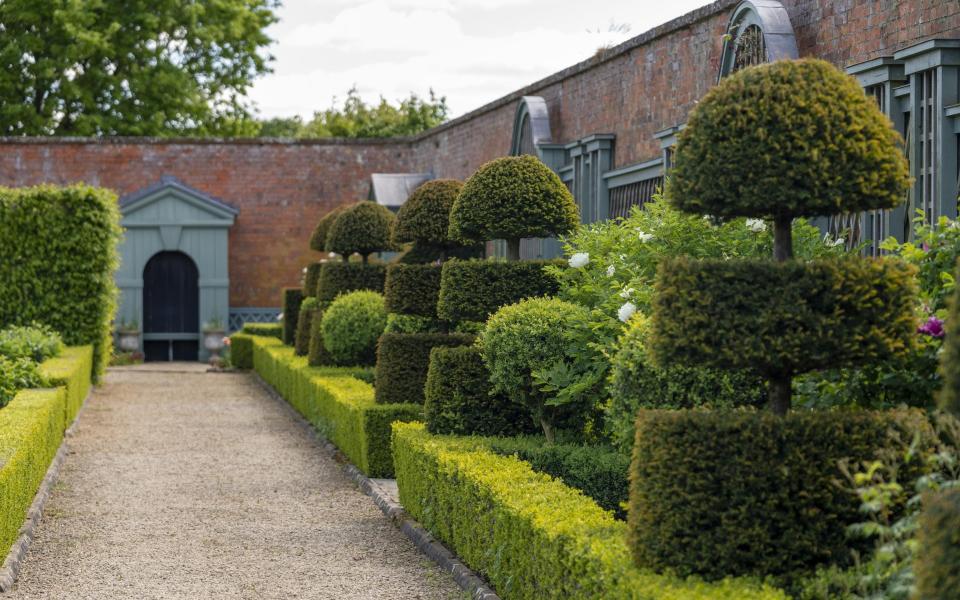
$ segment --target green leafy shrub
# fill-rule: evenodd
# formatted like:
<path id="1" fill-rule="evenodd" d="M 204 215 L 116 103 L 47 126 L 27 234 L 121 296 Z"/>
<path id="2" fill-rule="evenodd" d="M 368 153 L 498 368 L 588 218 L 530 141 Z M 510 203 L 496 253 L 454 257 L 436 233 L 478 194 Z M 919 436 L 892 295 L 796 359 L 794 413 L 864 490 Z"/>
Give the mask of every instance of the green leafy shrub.
<path id="1" fill-rule="evenodd" d="M 927 600 L 948 600 L 955 598 L 960 586 L 960 488 L 955 487 L 932 495 L 928 498 L 921 513 L 915 567 L 918 597 Z"/>
<path id="2" fill-rule="evenodd" d="M 282 341 L 288 345 L 294 345 L 300 306 L 304 297 L 302 290 L 299 288 L 283 288 L 283 311 L 282 315 L 283 331 Z"/>
<path id="3" fill-rule="evenodd" d="M 630 320 L 610 361 L 611 365 L 607 389 L 611 399 L 606 411 L 606 430 L 609 437 L 622 452 L 629 456 L 634 442 L 634 428 L 637 411 L 642 408 L 681 409 L 702 407 L 717 409 L 747 406 L 762 406 L 767 397 L 763 379 L 748 371 L 730 371 L 686 366 L 681 362 L 663 369 L 653 366 L 647 345 L 650 330 L 649 319 L 639 313 Z"/>
<path id="4" fill-rule="evenodd" d="M 441 270 L 440 265 L 397 264 L 392 264 L 387 267 L 384 291 L 386 304 L 388 312 L 415 315 L 436 319 L 437 315 L 437 304 L 440 292 Z"/>
<path id="5" fill-rule="evenodd" d="M 502 597 L 524 600 L 545 598 L 624 600 L 786 600 L 786 594 L 767 585 L 744 579 L 729 578 L 716 583 L 659 574 L 633 566 L 626 540 L 627 526 L 581 493 L 544 474 L 535 472 L 527 463 L 511 456 L 500 456 L 484 448 L 482 440 L 429 435 L 418 423 L 397 423 L 393 425 L 393 452 L 401 503 L 409 514 L 454 552 L 466 565 L 486 578 Z"/>
<path id="6" fill-rule="evenodd" d="M 866 96 L 857 81 L 823 60 L 805 59 L 793 61 L 779 61 L 743 70 L 723 79 L 698 102 L 679 136 L 667 194 L 678 208 L 687 212 L 725 217 L 799 217 L 895 207 L 903 202 L 910 180 L 906 159 L 898 146 L 898 136 L 873 99 Z"/>
<path id="7" fill-rule="evenodd" d="M 463 186 L 462 182 L 450 179 L 441 179 L 425 182 L 414 191 L 398 211 L 392 234 L 394 243 L 403 243 L 412 242 L 420 246 L 435 247 L 442 250 L 449 246 L 456 245 L 448 236 L 450 211 Z"/>
<path id="8" fill-rule="evenodd" d="M 960 288 L 955 288 L 949 304 L 949 310 L 946 322 L 946 336 L 943 346 L 940 371 L 943 381 L 943 385 L 938 401 L 941 409 L 954 415 L 960 417 Z M 956 273 L 960 277 L 960 263 L 958 263 Z"/>
<path id="9" fill-rule="evenodd" d="M 403 334 L 416 333 L 446 333 L 449 329 L 449 324 L 438 320 L 414 315 L 401 314 L 395 313 L 388 313 L 387 325 L 383 333 L 399 333 Z"/>
<path id="10" fill-rule="evenodd" d="M 595 501 L 600 507 L 612 512 L 621 520 L 625 520 L 628 497 L 628 475 L 630 459 L 619 452 L 607 447 L 575 444 L 547 444 L 541 436 L 525 436 L 523 437 L 493 438 L 487 440 L 490 450 L 500 455 L 513 455 L 529 463 L 535 471 L 548 474 L 562 481 L 565 485 L 580 490 Z"/>
<path id="11" fill-rule="evenodd" d="M 537 158 L 529 155 L 498 158 L 483 165 L 468 179 L 453 205 L 450 215 L 449 238 L 466 243 L 472 243 L 496 239 L 507 239 L 509 259 L 518 260 L 520 238 L 556 236 L 573 231 L 579 226 L 579 213 L 572 195 L 560 178 Z"/>
<path id="12" fill-rule="evenodd" d="M 255 335 L 241 331 L 230 336 L 230 361 L 233 367 L 240 369 L 248 370 L 253 368 L 253 339 Z"/>
<path id="13" fill-rule="evenodd" d="M 326 251 L 326 247 L 327 235 L 337 218 L 349 205 L 340 205 L 330 210 L 319 220 L 312 233 L 310 238 L 309 245 L 312 250 L 320 252 Z M 315 288 L 308 287 L 307 290 L 308 295 L 315 293 Z"/>
<path id="14" fill-rule="evenodd" d="M 315 297 L 305 297 L 301 303 L 294 343 L 295 352 L 297 356 L 305 356 L 309 353 L 310 336 L 312 321 L 320 312 L 320 304 Z"/>
<path id="15" fill-rule="evenodd" d="M 258 374 L 270 385 L 324 436 L 337 446 L 358 469 L 369 477 L 392 477 L 394 473 L 392 453 L 390 443 L 390 426 L 395 421 L 411 421 L 421 417 L 422 406 L 402 404 L 379 405 L 374 402 L 374 391 L 369 382 L 370 369 L 347 367 L 309 367 L 305 357 L 296 357 L 291 349 L 270 338 L 260 337 L 254 339 L 254 366 Z"/>
<path id="16" fill-rule="evenodd" d="M 244 323 L 241 331 L 246 334 L 260 336 L 274 337 L 278 339 L 282 339 L 283 330 L 282 325 L 275 323 L 248 322 Z"/>
<path id="17" fill-rule="evenodd" d="M 489 260 L 450 261 L 443 264 L 437 310 L 438 316 L 445 321 L 485 321 L 502 306 L 515 303 L 527 298 L 554 295 L 559 288 L 555 277 L 543 268 L 548 265 L 557 264 L 563 261 L 521 261 L 508 262 Z"/>
<path id="18" fill-rule="evenodd" d="M 0 408 L 6 406 L 16 395 L 18 391 L 29 388 L 44 387 L 45 381 L 40 373 L 38 363 L 29 357 L 23 356 L 8 357 L 0 354 Z"/>
<path id="19" fill-rule="evenodd" d="M 391 229 L 396 216 L 386 207 L 370 201 L 362 201 L 345 208 L 336 218 L 326 234 L 325 249 L 337 253 L 346 258 L 355 253 L 361 255 L 365 264 L 370 253 L 392 249 Z"/>
<path id="20" fill-rule="evenodd" d="M 323 262 L 315 262 L 307 266 L 304 271 L 303 286 L 303 296 L 306 297 L 317 296 L 317 288 L 321 269 L 325 263 Z"/>
<path id="21" fill-rule="evenodd" d="M 383 293 L 387 266 L 380 264 L 346 263 L 326 262 L 321 269 L 317 289 L 317 299 L 322 302 L 331 302 L 340 295 L 349 292 L 359 290 L 370 290 Z"/>
<path id="22" fill-rule="evenodd" d="M 424 400 L 424 386 L 426 382 L 431 350 L 437 347 L 459 346 L 473 344 L 474 336 L 461 334 L 419 333 L 408 334 L 384 333 L 380 338 L 377 346 L 376 375 L 376 401 L 381 404 L 398 403 L 411 403 L 422 404 Z"/>
<path id="23" fill-rule="evenodd" d="M 308 364 L 315 367 L 324 366 L 330 366 L 336 364 L 325 348 L 323 341 L 322 320 L 322 314 L 319 314 L 312 318 L 308 354 Z"/>
<path id="24" fill-rule="evenodd" d="M 765 374 L 792 373 L 886 359 L 902 354 L 914 344 L 917 325 L 913 310 L 915 297 L 914 268 L 896 260 L 863 260 L 858 258 L 801 262 L 733 261 L 676 259 L 663 261 L 657 280 L 658 294 L 653 303 L 654 330 L 649 341 L 658 364 L 702 365 L 718 368 L 753 369 Z"/>
<path id="25" fill-rule="evenodd" d="M 119 263 L 117 247 L 121 237 L 120 219 L 116 196 L 112 192 L 83 185 L 60 187 L 43 185 L 35 187 L 14 189 L 0 188 L 0 292 L 0 325 L 43 323 L 60 333 L 67 345 L 91 344 L 95 347 L 94 378 L 98 378 L 109 361 L 112 348 L 111 323 L 114 317 L 117 293 L 113 274 Z"/>
<path id="26" fill-rule="evenodd" d="M 884 447 L 903 453 L 916 434 L 931 443 L 934 435 L 921 411 L 857 412 L 794 412 L 781 417 L 765 412 L 683 411 L 641 410 L 637 417 L 635 446 L 630 478 L 630 542 L 637 564 L 658 570 L 670 569 L 682 575 L 695 573 L 711 579 L 750 574 L 794 577 L 825 563 L 845 563 L 850 555 L 844 528 L 861 520 L 856 497 L 833 483 L 842 475 L 837 462 L 844 458 L 856 463 L 873 459 Z M 903 481 L 916 481 L 924 465 L 915 463 L 903 469 Z"/>
<path id="27" fill-rule="evenodd" d="M 504 395 L 492 393 L 488 370 L 477 346 L 435 347 L 431 352 L 424 391 L 424 407 L 426 426 L 431 433 L 466 435 L 502 436 L 537 432 L 539 428 L 521 404 L 514 402 Z"/>
<path id="28" fill-rule="evenodd" d="M 9 358 L 27 357 L 36 362 L 41 362 L 57 355 L 63 351 L 64 346 L 60 335 L 48 326 L 37 323 L 24 326 L 10 326 L 0 331 L 0 354 Z"/>
<path id="29" fill-rule="evenodd" d="M 321 329 L 324 347 L 332 360 L 338 365 L 373 365 L 376 361 L 376 351 L 377 341 L 385 328 L 387 315 L 383 297 L 380 293 L 365 290 L 347 293 L 335 299 L 323 313 Z"/>
<path id="30" fill-rule="evenodd" d="M 578 343 L 577 334 L 587 329 L 588 314 L 585 308 L 561 300 L 545 298 L 533 298 L 502 308 L 489 319 L 481 338 L 481 352 L 490 372 L 490 380 L 495 392 L 504 394 L 527 407 L 530 415 L 542 428 L 548 440 L 553 441 L 555 427 L 565 420 L 586 414 L 589 410 L 584 396 L 563 396 L 546 392 L 534 380 L 543 378 L 543 373 L 550 371 L 570 372 L 581 358 L 574 353 L 583 350 Z"/>

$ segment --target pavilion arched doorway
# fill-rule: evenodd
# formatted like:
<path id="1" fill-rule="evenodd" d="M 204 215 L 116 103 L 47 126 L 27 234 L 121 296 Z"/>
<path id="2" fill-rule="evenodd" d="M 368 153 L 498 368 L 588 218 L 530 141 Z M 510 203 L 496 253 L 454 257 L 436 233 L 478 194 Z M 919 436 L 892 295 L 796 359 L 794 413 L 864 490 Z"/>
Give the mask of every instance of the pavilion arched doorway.
<path id="1" fill-rule="evenodd" d="M 163 251 L 154 255 L 147 263 L 143 272 L 143 338 L 145 361 L 198 361 L 199 341 L 199 274 L 197 266 L 189 256 L 179 251 Z"/>

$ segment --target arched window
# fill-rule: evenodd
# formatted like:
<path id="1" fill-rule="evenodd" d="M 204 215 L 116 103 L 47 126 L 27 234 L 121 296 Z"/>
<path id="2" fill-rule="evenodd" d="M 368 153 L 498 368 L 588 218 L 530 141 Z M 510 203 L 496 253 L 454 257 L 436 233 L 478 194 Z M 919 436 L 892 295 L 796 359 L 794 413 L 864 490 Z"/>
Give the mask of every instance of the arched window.
<path id="1" fill-rule="evenodd" d="M 741 69 L 780 59 L 793 59 L 799 57 L 795 36 L 786 10 L 780 2 L 772 0 L 746 0 L 737 5 L 732 14 L 724 40 L 718 80 Z"/>

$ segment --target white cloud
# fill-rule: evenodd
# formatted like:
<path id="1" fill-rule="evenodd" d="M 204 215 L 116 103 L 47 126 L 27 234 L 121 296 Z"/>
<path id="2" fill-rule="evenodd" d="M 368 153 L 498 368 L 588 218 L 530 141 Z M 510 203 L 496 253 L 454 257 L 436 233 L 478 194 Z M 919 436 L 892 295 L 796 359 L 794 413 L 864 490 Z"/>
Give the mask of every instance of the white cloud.
<path id="1" fill-rule="evenodd" d="M 382 95 L 394 101 L 413 92 L 425 96 L 430 88 L 447 97 L 454 117 L 591 56 L 600 46 L 617 43 L 700 5 L 702 0 L 675 0 L 670 6 L 653 8 L 628 0 L 611 0 L 608 14 L 571 0 L 367 0 L 360 3 L 343 0 L 290 0 L 280 11 L 282 21 L 270 31 L 278 43 L 272 50 L 277 59 L 274 73 L 258 81 L 250 94 L 265 116 L 305 115 L 329 106 L 333 96 L 341 98 L 354 84 L 369 102 Z M 608 22 L 631 24 L 631 32 L 606 32 Z"/>

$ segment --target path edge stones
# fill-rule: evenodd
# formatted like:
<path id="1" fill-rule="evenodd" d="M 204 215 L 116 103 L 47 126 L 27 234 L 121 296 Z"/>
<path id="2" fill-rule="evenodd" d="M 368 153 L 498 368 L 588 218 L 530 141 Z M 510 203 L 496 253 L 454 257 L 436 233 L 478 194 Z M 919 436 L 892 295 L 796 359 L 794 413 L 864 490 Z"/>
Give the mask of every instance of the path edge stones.
<path id="1" fill-rule="evenodd" d="M 23 562 L 26 558 L 34 536 L 35 530 L 41 520 L 44 507 L 58 479 L 61 468 L 68 451 L 68 440 L 72 436 L 87 403 L 94 390 L 93 386 L 84 400 L 72 424 L 65 430 L 63 438 L 53 459 L 40 485 L 28 510 L 23 524 L 19 530 L 18 536 L 0 567 L 0 594 L 10 591 L 16 582 Z"/>
<path id="2" fill-rule="evenodd" d="M 470 594 L 473 600 L 501 600 L 485 581 L 457 558 L 455 554 L 437 540 L 413 518 L 409 516 L 401 505 L 390 497 L 377 483 L 366 476 L 342 454 L 336 446 L 326 438 L 307 421 L 266 382 L 256 373 L 252 371 L 248 373 L 272 399 L 280 403 L 299 425 L 305 429 L 319 444 L 326 454 L 340 465 L 343 471 L 350 477 L 363 493 L 369 496 L 386 517 L 412 541 L 418 549 L 453 577 L 459 587 Z"/>

